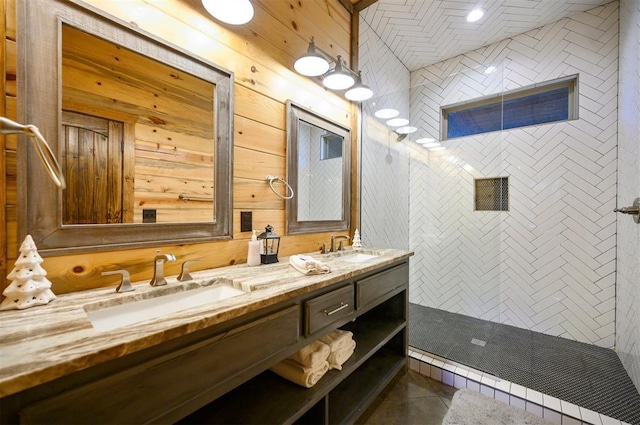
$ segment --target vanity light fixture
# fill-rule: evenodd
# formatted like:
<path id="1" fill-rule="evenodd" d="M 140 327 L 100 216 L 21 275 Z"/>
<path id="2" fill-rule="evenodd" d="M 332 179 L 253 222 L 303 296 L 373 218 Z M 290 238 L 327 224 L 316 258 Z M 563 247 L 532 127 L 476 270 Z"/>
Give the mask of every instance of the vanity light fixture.
<path id="1" fill-rule="evenodd" d="M 311 38 L 307 52 L 301 56 L 295 61 L 294 68 L 297 72 L 303 75 L 312 77 L 315 76 L 319 76 L 327 72 L 330 67 L 328 60 L 321 54 L 317 50 L 312 36 Z"/>
<path id="2" fill-rule="evenodd" d="M 397 129 L 396 130 L 397 133 L 402 134 L 409 134 L 413 133 L 417 131 L 417 128 L 414 126 L 404 126 Z"/>
<path id="3" fill-rule="evenodd" d="M 202 4 L 209 14 L 210 14 L 216 19 L 228 24 L 235 25 L 240 25 L 248 22 L 254 17 L 254 9 L 250 1 L 251 0 L 235 0 L 231 1 L 227 0 L 202 0 Z"/>
<path id="4" fill-rule="evenodd" d="M 322 84 L 327 88 L 333 90 L 344 90 L 351 89 L 345 93 L 345 97 L 349 100 L 354 101 L 361 101 L 369 99 L 373 96 L 373 91 L 367 86 L 362 83 L 361 72 L 357 73 L 344 65 L 343 61 L 340 55 L 334 57 L 316 46 L 312 36 L 307 51 L 294 62 L 294 69 L 302 75 L 322 78 Z M 332 70 L 331 63 L 335 64 Z"/>
<path id="5" fill-rule="evenodd" d="M 395 109 L 389 108 L 384 108 L 375 112 L 374 115 L 378 118 L 384 119 L 388 119 L 396 117 L 399 115 L 399 111 Z"/>
<path id="6" fill-rule="evenodd" d="M 473 10 L 469 12 L 466 16 L 466 20 L 471 23 L 479 20 L 483 17 L 484 13 L 485 12 L 481 9 L 473 9 Z"/>
<path id="7" fill-rule="evenodd" d="M 335 68 L 327 73 L 323 78 L 323 85 L 328 88 L 334 90 L 342 90 L 347 89 L 354 85 L 355 81 L 354 77 L 348 72 L 344 68 L 342 64 L 342 60 L 340 55 L 338 55 Z"/>
<path id="8" fill-rule="evenodd" d="M 386 124 L 391 127 L 397 127 L 406 126 L 409 122 L 409 120 L 404 118 L 394 118 L 392 119 L 387 121 Z"/>
<path id="9" fill-rule="evenodd" d="M 350 100 L 355 101 L 363 101 L 368 99 L 373 96 L 373 91 L 367 86 L 362 83 L 361 72 L 359 71 L 354 85 L 345 93 L 345 97 Z"/>

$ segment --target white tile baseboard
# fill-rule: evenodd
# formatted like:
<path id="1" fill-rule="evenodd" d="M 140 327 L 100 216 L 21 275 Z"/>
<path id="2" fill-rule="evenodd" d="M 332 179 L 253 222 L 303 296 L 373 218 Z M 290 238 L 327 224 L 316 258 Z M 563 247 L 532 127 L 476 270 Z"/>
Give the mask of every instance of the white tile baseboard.
<path id="1" fill-rule="evenodd" d="M 421 374 L 456 388 L 469 388 L 482 393 L 495 399 L 530 412 L 546 419 L 553 424 L 564 425 L 600 425 L 604 424 L 619 425 L 629 425 L 624 422 L 575 405 L 548 395 L 529 389 L 494 376 L 417 349 L 410 346 L 409 353 L 409 368 Z"/>

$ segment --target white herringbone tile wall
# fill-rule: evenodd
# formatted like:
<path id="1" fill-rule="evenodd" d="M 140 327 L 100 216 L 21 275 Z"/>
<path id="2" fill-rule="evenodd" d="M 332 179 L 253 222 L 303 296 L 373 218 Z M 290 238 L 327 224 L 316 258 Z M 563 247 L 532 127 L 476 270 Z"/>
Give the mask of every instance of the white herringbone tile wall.
<path id="1" fill-rule="evenodd" d="M 366 82 L 377 94 L 384 93 L 389 94 L 367 102 L 362 111 L 361 162 L 361 233 L 362 241 L 365 246 L 387 247 L 401 249 L 408 249 L 409 217 L 409 157 L 407 145 L 396 142 L 397 135 L 378 122 L 373 113 L 381 107 L 395 107 L 404 117 L 409 118 L 409 72 L 361 18 L 360 25 L 360 68 L 366 77 Z"/>
<path id="2" fill-rule="evenodd" d="M 618 192 L 617 203 L 619 207 L 629 206 L 636 197 L 640 197 L 640 17 L 640 0 L 620 0 L 620 72 L 618 127 L 618 152 L 619 156 L 618 175 Z M 617 218 L 618 222 L 617 305 L 617 319 L 616 344 L 618 355 L 635 385 L 640 391 L 640 225 L 634 223 L 630 216 L 618 214 Z"/>
<path id="3" fill-rule="evenodd" d="M 416 150 L 411 160 L 410 248 L 417 253 L 412 261 L 410 297 L 412 302 L 606 347 L 613 347 L 615 342 L 616 215 L 612 211 L 616 205 L 618 56 L 618 2 L 613 2 L 411 73 L 411 121 L 421 127 L 415 137 L 438 137 L 440 106 L 575 74 L 579 74 L 579 119 L 446 141 L 447 150 L 438 152 Z M 473 212 L 473 178 L 509 176 L 509 212 Z M 490 65 L 498 67 L 494 74 L 485 74 L 484 70 Z"/>

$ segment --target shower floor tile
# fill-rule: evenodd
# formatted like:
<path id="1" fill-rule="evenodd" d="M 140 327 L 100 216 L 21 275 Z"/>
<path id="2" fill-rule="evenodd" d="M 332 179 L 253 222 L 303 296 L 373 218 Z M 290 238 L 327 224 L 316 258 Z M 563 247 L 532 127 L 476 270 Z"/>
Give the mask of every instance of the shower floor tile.
<path id="1" fill-rule="evenodd" d="M 615 352 L 608 349 L 492 322 L 410 303 L 409 316 L 409 345 L 421 350 L 488 373 L 523 386 L 631 424 L 640 425 L 640 395 L 630 379 Z M 486 341 L 485 347 L 471 343 L 472 339 Z"/>

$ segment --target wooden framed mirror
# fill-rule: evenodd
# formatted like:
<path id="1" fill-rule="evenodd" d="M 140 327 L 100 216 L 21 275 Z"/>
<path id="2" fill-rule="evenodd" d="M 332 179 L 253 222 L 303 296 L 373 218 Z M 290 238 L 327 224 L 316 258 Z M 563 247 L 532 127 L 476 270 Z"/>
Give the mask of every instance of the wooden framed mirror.
<path id="1" fill-rule="evenodd" d="M 286 202 L 287 224 L 287 234 L 293 234 L 348 230 L 350 223 L 350 168 L 351 138 L 349 129 L 287 100 L 287 180 L 292 187 L 295 195 Z"/>
<path id="2" fill-rule="evenodd" d="M 232 201 L 233 73 L 78 1 L 50 0 L 18 1 L 18 36 L 21 41 L 18 53 L 18 115 L 22 122 L 36 124 L 56 154 L 65 172 L 68 187 L 61 191 L 49 181 L 29 144 L 20 144 L 18 152 L 19 172 L 18 176 L 20 239 L 30 233 L 43 255 L 107 250 L 173 243 L 190 243 L 231 238 Z"/>

